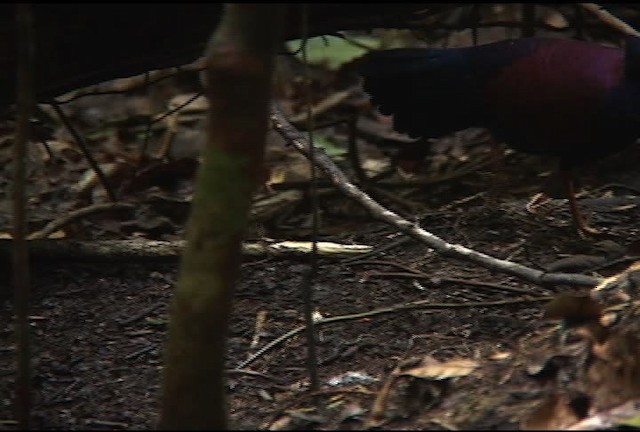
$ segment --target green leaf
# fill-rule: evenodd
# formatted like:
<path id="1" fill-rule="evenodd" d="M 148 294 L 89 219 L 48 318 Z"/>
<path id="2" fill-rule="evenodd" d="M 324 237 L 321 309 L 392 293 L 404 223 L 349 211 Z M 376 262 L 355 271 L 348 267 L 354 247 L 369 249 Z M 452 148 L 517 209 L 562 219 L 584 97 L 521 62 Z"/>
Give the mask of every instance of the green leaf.
<path id="1" fill-rule="evenodd" d="M 345 155 L 347 151 L 343 146 L 336 142 L 334 138 L 326 134 L 321 132 L 315 131 L 313 134 L 313 143 L 315 147 L 323 149 L 331 158 L 337 161 L 343 160 Z"/>
<path id="2" fill-rule="evenodd" d="M 306 45 L 308 64 L 315 65 L 324 66 L 330 70 L 337 70 L 345 64 L 350 62 L 362 56 L 369 51 L 365 48 L 374 49 L 380 48 L 380 39 L 372 36 L 361 35 L 359 36 L 353 36 L 346 39 L 334 36 L 319 36 L 308 39 Z M 288 49 L 292 52 L 296 52 L 296 57 L 302 61 L 302 51 L 301 53 L 302 40 L 298 39 L 289 41 L 286 44 Z"/>
<path id="3" fill-rule="evenodd" d="M 636 428 L 640 427 L 640 415 L 639 415 L 623 420 L 615 422 L 619 425 L 622 425 L 632 427 L 636 427 Z"/>

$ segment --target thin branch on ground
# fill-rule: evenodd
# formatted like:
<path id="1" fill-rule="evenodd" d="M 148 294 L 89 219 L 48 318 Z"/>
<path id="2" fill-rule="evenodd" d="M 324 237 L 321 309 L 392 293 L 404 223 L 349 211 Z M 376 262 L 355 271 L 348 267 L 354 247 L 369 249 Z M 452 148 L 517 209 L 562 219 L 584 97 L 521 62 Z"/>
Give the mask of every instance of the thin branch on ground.
<path id="1" fill-rule="evenodd" d="M 595 277 L 579 274 L 563 273 L 549 273 L 512 262 L 496 258 L 460 245 L 449 243 L 393 212 L 386 209 L 354 185 L 346 176 L 323 151 L 317 148 L 315 160 L 318 166 L 343 193 L 360 204 L 379 219 L 394 226 L 400 231 L 425 244 L 441 255 L 474 263 L 490 270 L 497 271 L 516 276 L 531 283 L 543 285 L 556 284 L 562 284 L 584 286 L 594 286 L 602 279 Z M 279 108 L 273 104 L 271 116 L 273 126 L 286 142 L 308 157 L 309 151 L 309 141 L 288 122 Z"/>
<path id="2" fill-rule="evenodd" d="M 285 382 L 283 379 L 256 371 L 248 369 L 226 369 L 224 373 L 231 374 L 239 374 L 246 375 L 263 378 L 280 384 L 284 384 Z"/>
<path id="3" fill-rule="evenodd" d="M 116 322 L 120 326 L 127 326 L 141 319 L 145 318 L 159 307 L 167 303 L 163 300 L 150 306 L 127 318 Z"/>
<path id="4" fill-rule="evenodd" d="M 475 287 L 488 288 L 500 291 L 514 292 L 520 294 L 532 294 L 532 290 L 528 288 L 520 288 L 493 283 L 470 279 L 454 278 L 449 278 L 435 277 L 396 262 L 379 260 L 372 260 L 368 261 L 358 261 L 357 265 L 384 265 L 393 266 L 405 270 L 405 272 L 366 272 L 366 278 L 377 277 L 389 277 L 421 279 L 428 281 L 435 286 L 439 286 L 446 283 L 466 285 Z"/>
<path id="5" fill-rule="evenodd" d="M 51 234 L 77 219 L 93 214 L 113 210 L 130 210 L 136 207 L 134 204 L 128 203 L 98 203 L 70 212 L 50 222 L 40 230 L 32 233 L 26 238 L 29 240 L 42 239 L 46 238 Z"/>
<path id="6" fill-rule="evenodd" d="M 439 286 L 445 283 L 452 283 L 483 288 L 488 288 L 499 291 L 512 292 L 520 294 L 529 294 L 533 293 L 530 289 L 513 287 L 509 286 L 475 280 L 468 280 L 457 278 L 441 278 L 433 277 L 423 273 L 407 272 L 369 272 L 366 277 L 371 278 L 375 277 L 384 278 L 397 278 L 420 279 L 428 281 L 435 286 Z"/>
<path id="7" fill-rule="evenodd" d="M 553 297 L 551 296 L 541 296 L 486 302 L 448 303 L 431 303 L 427 300 L 422 300 L 394 306 L 380 308 L 369 311 L 320 319 L 314 322 L 315 326 L 319 327 L 323 325 L 339 322 L 351 321 L 381 315 L 419 309 L 424 310 L 459 309 L 487 307 L 497 307 L 521 304 L 537 303 L 550 301 Z M 290 339 L 306 330 L 305 325 L 293 329 L 268 343 L 245 360 L 236 366 L 236 369 L 243 369 L 263 355 L 285 341 Z"/>
<path id="8" fill-rule="evenodd" d="M 29 241 L 30 256 L 35 261 L 42 260 L 46 261 L 107 262 L 159 262 L 176 261 L 181 254 L 185 246 L 185 240 L 169 241 L 141 240 L 54 240 L 44 238 Z M 269 241 L 264 240 L 256 242 L 242 242 L 242 255 L 251 257 L 289 258 L 307 256 L 312 253 L 312 242 L 300 241 Z M 321 241 L 318 245 L 318 254 L 324 258 L 339 259 L 354 256 L 363 256 L 371 251 L 371 247 L 366 245 L 341 244 Z M 0 239 L 0 259 L 8 259 L 11 252 L 13 240 L 9 239 Z"/>
<path id="9" fill-rule="evenodd" d="M 306 110 L 296 115 L 291 117 L 291 122 L 294 124 L 300 124 L 300 126 L 306 126 L 307 119 L 310 117 L 313 119 L 335 107 L 342 103 L 354 94 L 356 88 L 350 88 L 346 90 L 337 92 L 330 95 L 313 106 L 310 113 Z"/>

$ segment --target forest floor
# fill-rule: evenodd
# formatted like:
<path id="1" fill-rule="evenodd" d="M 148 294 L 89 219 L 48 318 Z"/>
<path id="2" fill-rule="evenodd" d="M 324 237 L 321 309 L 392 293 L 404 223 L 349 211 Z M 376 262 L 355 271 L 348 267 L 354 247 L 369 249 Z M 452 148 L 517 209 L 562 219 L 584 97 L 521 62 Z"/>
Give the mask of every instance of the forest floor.
<path id="1" fill-rule="evenodd" d="M 312 411 L 313 399 L 301 391 L 307 384 L 305 337 L 301 334 L 283 342 L 241 369 L 236 368 L 262 345 L 303 324 L 302 281 L 307 265 L 304 261 L 279 258 L 246 259 L 242 267 L 229 337 L 228 380 L 231 419 L 234 429 L 266 428 L 283 417 L 301 427 L 362 429 L 362 416 L 370 411 L 377 392 L 392 370 L 402 361 L 427 355 L 442 361 L 454 358 L 472 359 L 482 366 L 451 384 L 446 397 L 428 397 L 400 380 L 391 390 L 392 413 L 384 428 L 401 429 L 466 428 L 509 429 L 517 426 L 540 400 L 545 392 L 527 377 L 520 354 L 534 334 L 546 325 L 541 319 L 543 303 L 526 300 L 568 290 L 564 286 L 539 287 L 459 261 L 444 258 L 411 239 L 387 248 L 402 238 L 393 227 L 365 218 L 347 219 L 332 228 L 341 234 L 323 236 L 323 240 L 352 244 L 367 244 L 380 251 L 363 260 L 320 259 L 315 288 L 316 309 L 325 317 L 352 314 L 420 300 L 435 304 L 456 304 L 449 307 L 395 312 L 321 326 L 318 350 L 322 391 L 316 402 L 325 407 L 324 413 Z M 33 296 L 32 323 L 34 350 L 35 427 L 50 429 L 109 429 L 152 428 L 157 420 L 162 346 L 166 336 L 168 307 L 176 278 L 177 264 L 78 264 L 36 265 L 32 274 Z M 535 189 L 536 177 L 520 178 L 521 167 L 514 163 L 509 174 L 515 187 L 499 197 L 499 207 L 491 207 L 481 198 L 419 215 L 420 225 L 446 240 L 535 268 L 547 268 L 571 256 L 584 255 L 605 258 L 596 266 L 579 270 L 583 273 L 613 274 L 630 263 L 606 256 L 617 246 L 623 251 L 638 235 L 639 210 L 637 205 L 605 209 L 586 205 L 599 202 L 597 197 L 580 200 L 596 226 L 608 228 L 608 244 L 576 236 L 564 204 L 552 211 L 563 226 L 551 226 L 524 212 L 524 189 Z M 15 349 L 11 341 L 11 303 L 7 300 L 0 311 L 0 370 L 4 383 L 0 418 L 10 418 L 9 386 Z M 437 197 L 471 196 L 487 187 L 473 175 L 430 190 L 430 202 Z M 612 164 L 607 167 L 617 175 L 638 175 L 635 169 L 625 173 Z M 505 305 L 489 303 L 522 297 L 523 302 Z M 264 323 L 256 335 L 256 318 L 263 313 Z M 465 303 L 489 302 L 486 306 L 464 307 Z M 410 270 L 426 275 L 411 276 Z"/>
<path id="2" fill-rule="evenodd" d="M 512 429 L 519 426 L 549 394 L 549 389 L 530 377 L 532 364 L 552 355 L 538 339 L 558 325 L 542 318 L 547 297 L 563 292 L 587 292 L 590 287 L 540 286 L 460 260 L 443 257 L 387 224 L 377 221 L 332 187 L 324 187 L 320 196 L 321 241 L 371 246 L 373 252 L 366 257 L 320 258 L 314 285 L 314 306 L 322 317 L 346 317 L 318 327 L 319 391 L 309 393 L 305 337 L 302 331 L 252 358 L 263 346 L 303 324 L 302 282 L 309 265 L 307 257 L 245 257 L 236 293 L 228 346 L 228 389 L 231 426 L 236 429 L 363 429 L 373 426 L 395 429 Z M 34 388 L 34 427 L 46 429 L 153 429 L 158 419 L 162 357 L 172 291 L 176 284 L 178 263 L 131 262 L 34 262 L 31 274 Z M 640 149 L 639 145 L 580 170 L 580 206 L 603 234 L 585 239 L 574 231 L 566 200 L 555 199 L 532 214 L 526 210 L 527 201 L 540 190 L 554 161 L 510 152 L 504 160 L 494 195 L 487 193 L 494 181 L 487 164 L 441 181 L 391 189 L 377 196 L 383 203 L 444 240 L 536 269 L 608 276 L 624 270 L 637 255 L 640 213 Z M 128 200 L 141 203 L 134 213 L 116 218 L 112 213 L 80 219 L 57 233 L 59 237 L 90 240 L 127 238 L 177 240 L 183 235 L 185 204 L 149 187 L 168 173 L 176 195 L 190 196 L 192 168 L 170 162 L 128 188 Z M 33 168 L 32 177 L 33 230 L 73 209 L 100 200 L 101 188 L 80 187 L 87 164 L 66 145 L 64 132 L 55 137 L 54 158 Z M 0 429 L 12 430 L 11 400 L 15 375 L 10 271 L 5 270 L 0 318 Z M 252 239 L 309 240 L 310 206 L 304 197 L 278 214 L 280 219 L 254 223 L 247 237 Z M 92 144 L 103 166 L 125 159 L 121 144 L 140 140 L 136 133 L 123 134 L 124 125 L 115 132 L 94 133 Z M 117 102 L 102 111 L 88 103 L 68 114 L 80 124 L 85 116 L 111 114 Z M 407 375 L 389 380 L 397 367 L 405 371 L 423 365 L 429 380 Z M 11 172 L 5 162 L 0 187 L 7 198 Z M 425 306 L 409 310 L 393 307 L 417 301 Z M 373 421 L 370 414 L 381 406 L 384 418 Z M 176 135 L 175 148 L 193 141 Z M 132 112 L 145 98 L 128 99 Z M 347 316 L 392 307 L 386 311 L 351 318 Z M 389 391 L 386 401 L 376 400 L 385 386 Z M 10 208 L 7 204 L 2 226 L 8 227 Z M 462 164 L 475 162 L 474 158 L 458 157 Z M 10 157 L 8 146 L 1 149 L 5 161 Z M 489 151 L 487 144 L 476 145 L 486 155 Z M 426 371 L 428 365 L 440 365 L 442 369 Z M 162 141 L 162 131 L 158 131 L 155 144 Z M 437 380 L 443 374 L 454 378 Z"/>

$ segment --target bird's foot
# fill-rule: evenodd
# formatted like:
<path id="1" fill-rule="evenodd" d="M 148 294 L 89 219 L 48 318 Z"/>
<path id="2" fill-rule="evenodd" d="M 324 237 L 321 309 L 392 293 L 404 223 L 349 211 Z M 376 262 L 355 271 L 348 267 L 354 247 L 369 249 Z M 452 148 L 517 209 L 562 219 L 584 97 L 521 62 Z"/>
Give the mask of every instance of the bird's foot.
<path id="1" fill-rule="evenodd" d="M 604 234 L 604 231 L 590 226 L 585 220 L 581 212 L 577 208 L 575 202 L 571 207 L 572 218 L 574 226 L 578 234 L 583 238 L 587 238 L 591 236 L 596 236 Z M 540 208 L 544 206 L 551 199 L 547 194 L 540 192 L 532 197 L 526 205 L 526 210 L 532 214 L 538 214 Z"/>

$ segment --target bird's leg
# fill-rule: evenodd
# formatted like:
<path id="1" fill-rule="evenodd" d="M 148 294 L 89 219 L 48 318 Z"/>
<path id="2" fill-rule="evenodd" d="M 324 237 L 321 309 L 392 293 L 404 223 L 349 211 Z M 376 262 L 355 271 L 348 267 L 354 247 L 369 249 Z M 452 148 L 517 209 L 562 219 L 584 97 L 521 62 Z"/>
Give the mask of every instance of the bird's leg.
<path id="1" fill-rule="evenodd" d="M 602 233 L 600 231 L 587 225 L 582 213 L 578 207 L 575 195 L 573 180 L 573 173 L 571 169 L 561 168 L 559 172 L 566 189 L 568 199 L 573 221 L 576 228 L 581 233 L 594 235 Z"/>

